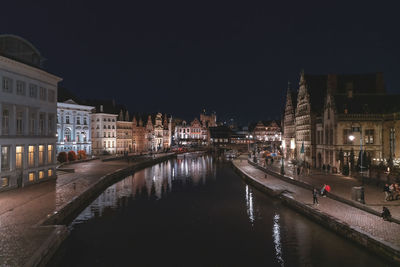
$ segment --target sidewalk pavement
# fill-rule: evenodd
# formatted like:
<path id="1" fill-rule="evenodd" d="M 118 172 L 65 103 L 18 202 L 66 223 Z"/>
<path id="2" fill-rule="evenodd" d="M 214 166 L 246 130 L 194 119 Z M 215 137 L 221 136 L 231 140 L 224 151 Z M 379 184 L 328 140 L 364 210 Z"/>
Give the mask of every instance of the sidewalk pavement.
<path id="1" fill-rule="evenodd" d="M 91 161 L 73 164 L 68 165 L 68 168 L 74 168 L 76 173 L 67 173 L 63 172 L 58 176 L 57 180 L 52 180 L 26 187 L 0 193 L 0 266 L 23 266 L 28 260 L 48 237 L 50 233 L 53 229 L 49 227 L 40 227 L 42 222 L 49 216 L 80 194 L 101 177 L 122 168 L 135 165 L 138 162 L 128 162 L 124 160 L 104 162 L 100 160 Z M 165 154 L 159 154 L 155 157 L 159 157 Z"/>
<path id="2" fill-rule="evenodd" d="M 355 178 L 338 174 L 326 174 L 323 172 L 316 169 L 311 169 L 311 175 L 304 174 L 299 176 L 297 173 L 293 173 L 293 166 L 286 161 L 285 162 L 285 175 L 297 180 L 313 185 L 318 189 L 322 188 L 324 184 L 329 184 L 331 187 L 331 193 L 346 199 L 351 200 L 351 189 L 356 186 L 360 186 L 361 182 Z M 388 207 L 393 218 L 400 220 L 400 200 L 388 201 L 389 202 L 384 201 L 385 195 L 383 192 L 383 187 L 372 184 L 368 184 L 364 183 L 365 201 L 365 205 L 381 213 L 383 206 Z M 275 161 L 272 166 L 266 166 L 269 168 L 278 173 L 280 173 L 281 163 L 280 161 Z"/>
<path id="3" fill-rule="evenodd" d="M 397 250 L 400 250 L 400 225 L 389 221 L 385 221 L 377 216 L 362 210 L 330 198 L 318 197 L 319 205 L 313 205 L 313 199 L 311 190 L 306 189 L 284 181 L 271 175 L 267 175 L 265 179 L 265 172 L 256 168 L 248 163 L 247 159 L 241 158 L 241 160 L 236 159 L 233 163 L 239 168 L 260 183 L 265 185 L 268 187 L 283 191 L 289 192 L 293 199 L 305 204 L 313 207 L 339 220 L 363 231 L 373 236 L 378 239 L 383 240 L 397 247 Z"/>

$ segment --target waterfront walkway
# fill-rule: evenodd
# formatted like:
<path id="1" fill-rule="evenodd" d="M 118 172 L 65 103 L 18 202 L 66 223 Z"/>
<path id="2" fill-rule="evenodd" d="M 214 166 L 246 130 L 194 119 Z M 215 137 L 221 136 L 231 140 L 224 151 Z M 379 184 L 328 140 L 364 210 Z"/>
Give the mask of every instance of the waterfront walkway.
<path id="1" fill-rule="evenodd" d="M 285 161 L 285 175 L 297 180 L 314 186 L 318 189 L 321 189 L 324 184 L 329 184 L 331 187 L 331 193 L 351 201 L 351 189 L 356 186 L 360 186 L 362 182 L 353 177 L 345 176 L 338 174 L 328 174 L 316 169 L 312 169 L 310 174 L 297 175 L 293 170 L 294 170 L 292 165 Z M 383 186 L 372 182 L 370 183 L 364 183 L 365 197 L 365 205 L 370 208 L 374 209 L 378 212 L 382 212 L 383 205 L 384 206 L 388 207 L 393 218 L 400 220 L 400 200 L 384 201 L 385 195 L 383 192 Z M 280 162 L 275 161 L 274 164 L 267 166 L 266 167 L 280 174 Z M 364 181 L 368 181 L 367 177 Z"/>
<path id="2" fill-rule="evenodd" d="M 24 266 L 34 254 L 46 241 L 56 228 L 49 226 L 41 226 L 45 219 L 78 196 L 102 177 L 123 168 L 136 165 L 139 161 L 129 162 L 126 160 L 120 160 L 103 162 L 100 160 L 94 160 L 85 162 L 67 165 L 66 167 L 75 169 L 75 173 L 68 173 L 62 172 L 57 179 L 26 187 L 0 193 L 0 266 Z M 166 154 L 158 154 L 153 157 L 160 157 Z"/>
<path id="3" fill-rule="evenodd" d="M 252 165 L 249 164 L 246 157 L 242 157 L 233 161 L 233 164 L 244 173 L 258 183 L 263 185 L 276 191 L 286 192 L 293 199 L 301 203 L 331 216 L 338 221 L 349 225 L 357 231 L 366 233 L 367 234 L 380 242 L 384 242 L 396 250 L 400 252 L 400 225 L 396 223 L 385 221 L 381 218 L 375 215 L 352 206 L 326 197 L 318 197 L 319 205 L 313 205 L 313 199 L 311 190 L 286 182 L 272 175 L 268 174 Z"/>

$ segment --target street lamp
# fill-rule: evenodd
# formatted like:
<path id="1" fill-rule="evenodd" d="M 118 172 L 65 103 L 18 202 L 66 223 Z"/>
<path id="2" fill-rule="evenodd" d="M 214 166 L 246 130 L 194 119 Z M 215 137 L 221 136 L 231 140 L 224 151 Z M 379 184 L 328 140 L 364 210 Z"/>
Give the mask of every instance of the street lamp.
<path id="1" fill-rule="evenodd" d="M 361 172 L 362 185 L 364 184 L 363 171 L 363 145 L 362 140 L 363 138 L 362 133 L 362 129 L 360 125 L 359 129 L 360 135 L 360 174 Z M 351 135 L 348 137 L 350 141 L 354 141 L 355 140 L 355 136 L 353 135 Z"/>

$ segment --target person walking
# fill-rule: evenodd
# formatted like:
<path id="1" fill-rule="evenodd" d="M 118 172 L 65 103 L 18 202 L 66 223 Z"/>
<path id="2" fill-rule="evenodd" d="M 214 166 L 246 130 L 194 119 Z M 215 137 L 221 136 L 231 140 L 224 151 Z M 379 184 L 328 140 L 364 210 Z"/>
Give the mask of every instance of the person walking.
<path id="1" fill-rule="evenodd" d="M 313 205 L 317 204 L 318 205 L 319 205 L 318 200 L 318 192 L 316 188 L 313 188 L 313 193 L 312 191 L 313 197 Z"/>
<path id="2" fill-rule="evenodd" d="M 325 164 L 322 165 L 323 173 L 327 174 L 326 173 L 326 168 Z"/>

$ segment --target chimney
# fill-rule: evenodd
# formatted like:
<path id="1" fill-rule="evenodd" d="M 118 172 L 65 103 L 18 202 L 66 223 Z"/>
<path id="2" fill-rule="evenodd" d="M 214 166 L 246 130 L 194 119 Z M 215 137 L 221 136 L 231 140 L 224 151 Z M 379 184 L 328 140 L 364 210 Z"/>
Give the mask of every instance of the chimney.
<path id="1" fill-rule="evenodd" d="M 100 105 L 100 113 L 103 113 L 103 105 Z"/>

